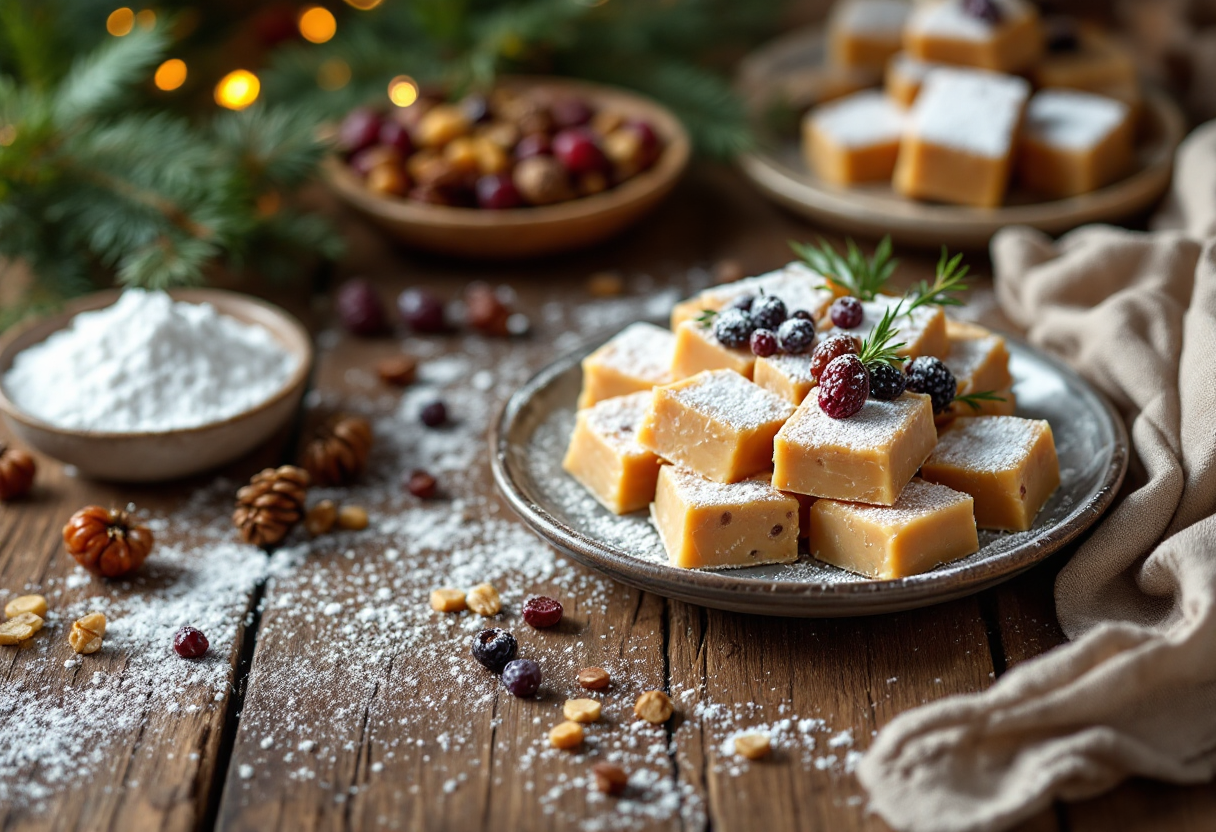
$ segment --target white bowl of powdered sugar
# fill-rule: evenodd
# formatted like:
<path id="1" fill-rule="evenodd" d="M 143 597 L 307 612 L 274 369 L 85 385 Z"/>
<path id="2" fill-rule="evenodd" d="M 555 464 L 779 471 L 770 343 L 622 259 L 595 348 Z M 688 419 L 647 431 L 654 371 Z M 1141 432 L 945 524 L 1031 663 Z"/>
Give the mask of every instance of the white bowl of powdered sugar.
<path id="1" fill-rule="evenodd" d="M 196 474 L 239 458 L 266 440 L 297 412 L 311 366 L 312 348 L 308 334 L 296 319 L 271 304 L 232 292 L 204 289 L 159 292 L 130 289 L 123 292 L 105 292 L 79 299 L 61 313 L 14 330 L 0 339 L 0 408 L 10 429 L 33 448 L 76 467 L 85 476 L 115 481 L 155 482 Z"/>

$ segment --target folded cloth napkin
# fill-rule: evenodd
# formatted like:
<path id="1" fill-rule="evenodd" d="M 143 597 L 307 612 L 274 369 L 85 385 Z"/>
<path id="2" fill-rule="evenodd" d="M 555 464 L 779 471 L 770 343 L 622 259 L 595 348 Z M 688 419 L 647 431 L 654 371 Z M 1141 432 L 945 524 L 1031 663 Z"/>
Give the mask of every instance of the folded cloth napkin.
<path id="1" fill-rule="evenodd" d="M 1079 549 L 1057 578 L 1055 597 L 1059 622 L 1071 642 L 1013 668 L 986 692 L 948 698 L 900 715 L 883 728 L 858 768 L 858 776 L 869 793 L 871 809 L 905 832 L 1003 830 L 1055 801 L 1095 796 L 1134 774 L 1186 784 L 1212 779 L 1216 770 L 1216 291 L 1216 123 L 1209 123 L 1188 137 L 1177 158 L 1173 188 L 1166 210 L 1148 234 L 1095 225 L 1079 229 L 1055 241 L 1027 228 L 1005 228 L 992 243 L 998 297 L 1007 316 L 1027 329 L 1030 342 L 1065 359 L 1113 401 L 1127 421 L 1134 450 L 1135 486 Z"/>

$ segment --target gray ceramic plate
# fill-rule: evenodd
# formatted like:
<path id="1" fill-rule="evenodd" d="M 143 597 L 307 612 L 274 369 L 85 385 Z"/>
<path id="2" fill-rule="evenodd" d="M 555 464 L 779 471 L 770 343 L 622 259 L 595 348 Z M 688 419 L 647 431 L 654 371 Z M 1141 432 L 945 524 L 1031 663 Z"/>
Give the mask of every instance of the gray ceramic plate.
<path id="1" fill-rule="evenodd" d="M 1099 518 L 1114 498 L 1126 471 L 1129 447 L 1123 423 L 1103 397 L 1066 366 L 1014 339 L 1008 339 L 1019 415 L 1050 421 L 1060 461 L 1061 484 L 1028 533 L 980 532 L 981 551 L 918 576 L 895 580 L 870 580 L 803 556 L 797 563 L 712 572 L 671 568 L 657 534 L 644 511 L 618 518 L 602 507 L 560 467 L 575 417 L 575 404 L 581 385 L 580 361 L 598 342 L 564 356 L 538 373 L 508 400 L 491 439 L 495 480 L 513 508 L 539 535 L 580 562 L 622 582 L 650 592 L 704 606 L 750 613 L 787 616 L 824 617 L 878 614 L 933 604 L 978 592 L 1022 572 L 1073 540 Z"/>

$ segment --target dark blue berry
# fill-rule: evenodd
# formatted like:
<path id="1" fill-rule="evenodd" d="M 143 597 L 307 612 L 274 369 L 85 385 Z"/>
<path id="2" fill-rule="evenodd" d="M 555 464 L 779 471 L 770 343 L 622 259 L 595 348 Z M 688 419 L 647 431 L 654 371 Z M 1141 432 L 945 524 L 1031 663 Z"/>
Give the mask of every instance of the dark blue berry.
<path id="1" fill-rule="evenodd" d="M 957 391 L 957 383 L 952 373 L 940 359 L 928 356 L 921 356 L 910 362 L 907 368 L 907 389 L 913 392 L 929 395 L 934 413 L 939 414 L 945 411 L 952 403 Z"/>
<path id="2" fill-rule="evenodd" d="M 514 696 L 522 698 L 534 695 L 540 687 L 542 676 L 540 666 L 534 661 L 527 659 L 516 659 L 507 664 L 502 673 L 502 678 L 504 685 Z"/>
<path id="3" fill-rule="evenodd" d="M 750 312 L 756 327 L 776 331 L 781 324 L 787 319 L 787 313 L 786 306 L 778 297 L 770 295 L 762 295 L 753 302 Z"/>
<path id="4" fill-rule="evenodd" d="M 387 320 L 384 309 L 378 294 L 370 282 L 360 277 L 346 281 L 338 290 L 336 300 L 336 307 L 339 319 L 345 328 L 353 334 L 366 337 L 381 334 L 387 329 Z"/>
<path id="5" fill-rule="evenodd" d="M 752 335 L 750 341 L 751 352 L 758 357 L 768 357 L 774 354 L 778 351 L 778 337 L 773 331 L 766 329 L 757 329 Z"/>
<path id="6" fill-rule="evenodd" d="M 517 641 L 511 633 L 501 628 L 487 628 L 475 635 L 472 642 L 472 654 L 477 661 L 489 670 L 495 673 L 502 673 L 504 668 L 516 655 L 518 646 Z"/>
<path id="7" fill-rule="evenodd" d="M 739 309 L 745 311 L 750 311 L 756 298 L 754 294 L 743 294 L 735 299 L 727 305 L 727 308 Z"/>
<path id="8" fill-rule="evenodd" d="M 728 348 L 743 348 L 748 346 L 751 335 L 756 326 L 748 312 L 738 309 L 727 309 L 716 316 L 713 327 L 714 335 L 717 340 Z"/>
<path id="9" fill-rule="evenodd" d="M 897 367 L 889 363 L 883 362 L 866 365 L 870 375 L 870 394 L 873 398 L 884 401 L 891 401 L 899 397 L 905 390 L 907 383 L 907 378 Z"/>
<path id="10" fill-rule="evenodd" d="M 428 427 L 438 427 L 444 424 L 447 420 L 448 416 L 445 404 L 441 400 L 436 400 L 424 406 L 420 412 L 420 420 Z"/>
<path id="11" fill-rule="evenodd" d="M 789 318 L 808 321 L 813 323 L 814 319 L 810 312 L 803 309 L 799 309 L 791 312 Z"/>
<path id="12" fill-rule="evenodd" d="M 864 309 L 861 301 L 854 297 L 848 296 L 835 299 L 830 308 L 830 316 L 834 325 L 842 329 L 852 329 L 861 325 L 864 317 Z"/>
<path id="13" fill-rule="evenodd" d="M 777 332 L 777 338 L 780 349 L 784 352 L 790 354 L 803 354 L 814 348 L 816 337 L 815 326 L 810 321 L 799 318 L 792 318 L 781 324 Z"/>

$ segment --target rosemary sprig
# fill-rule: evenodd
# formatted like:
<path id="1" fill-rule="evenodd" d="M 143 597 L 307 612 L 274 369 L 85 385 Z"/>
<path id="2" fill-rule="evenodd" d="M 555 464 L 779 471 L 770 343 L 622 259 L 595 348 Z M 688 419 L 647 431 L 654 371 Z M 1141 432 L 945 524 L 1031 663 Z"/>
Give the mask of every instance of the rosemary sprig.
<path id="1" fill-rule="evenodd" d="M 846 253 L 841 256 L 825 238 L 819 237 L 817 246 L 790 241 L 789 246 L 807 265 L 824 276 L 830 282 L 849 294 L 863 301 L 870 301 L 880 294 L 896 268 L 899 261 L 891 258 L 892 246 L 890 237 L 886 236 L 880 241 L 872 257 L 867 258 L 851 238 L 846 240 Z"/>
<path id="2" fill-rule="evenodd" d="M 915 309 L 927 304 L 942 306 L 960 306 L 964 302 L 956 295 L 967 290 L 968 286 L 963 281 L 969 270 L 969 266 L 961 265 L 962 252 L 950 257 L 947 248 L 943 245 L 942 253 L 937 265 L 934 284 L 930 285 L 927 281 L 922 280 L 911 292 L 912 299 L 904 313 L 910 315 Z"/>
<path id="3" fill-rule="evenodd" d="M 981 409 L 981 402 L 989 401 L 994 402 L 1002 402 L 1006 401 L 1005 397 L 999 395 L 994 391 L 982 391 L 963 395 L 956 395 L 952 402 L 959 402 L 967 405 L 977 412 Z"/>
<path id="4" fill-rule="evenodd" d="M 719 314 L 717 310 L 702 309 L 695 319 L 696 323 L 703 327 L 707 327 L 711 325 Z"/>
<path id="5" fill-rule="evenodd" d="M 905 361 L 906 357 L 897 354 L 900 349 L 906 346 L 905 342 L 891 343 L 899 331 L 893 325 L 895 320 L 901 315 L 902 300 L 893 306 L 888 307 L 880 321 L 863 341 L 859 354 L 862 363 L 867 366 L 874 364 L 889 364 L 895 366 Z"/>

